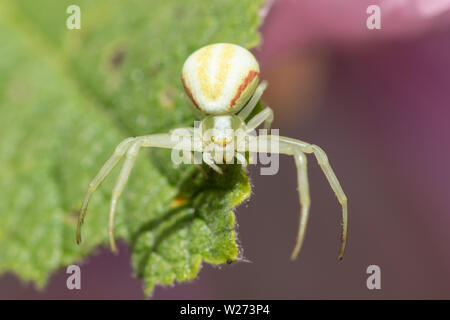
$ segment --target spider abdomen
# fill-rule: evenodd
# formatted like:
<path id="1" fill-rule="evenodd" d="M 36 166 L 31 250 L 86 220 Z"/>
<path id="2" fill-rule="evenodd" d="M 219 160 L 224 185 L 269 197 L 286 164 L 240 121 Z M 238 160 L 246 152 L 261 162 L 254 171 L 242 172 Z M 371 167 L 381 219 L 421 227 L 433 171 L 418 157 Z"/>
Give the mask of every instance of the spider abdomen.
<path id="1" fill-rule="evenodd" d="M 257 86 L 259 79 L 259 64 L 253 55 L 247 50 L 237 45 L 225 43 L 219 43 L 206 46 L 199 49 L 189 56 L 184 64 L 182 74 L 182 81 L 186 91 L 189 96 L 198 109 L 208 114 L 222 114 L 233 113 L 239 110 L 249 99 L 253 94 Z"/>

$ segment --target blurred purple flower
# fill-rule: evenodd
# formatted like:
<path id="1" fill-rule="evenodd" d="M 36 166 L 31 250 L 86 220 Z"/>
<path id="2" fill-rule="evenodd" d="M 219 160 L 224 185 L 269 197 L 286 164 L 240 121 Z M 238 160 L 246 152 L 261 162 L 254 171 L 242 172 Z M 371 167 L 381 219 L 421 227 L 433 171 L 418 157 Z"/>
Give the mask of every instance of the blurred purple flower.
<path id="1" fill-rule="evenodd" d="M 308 100 L 297 93 L 308 87 L 306 94 L 320 96 L 321 102 L 311 107 L 322 107 L 322 111 L 308 118 L 313 123 L 311 137 L 326 150 L 334 150 L 331 159 L 341 165 L 337 174 L 342 176 L 344 188 L 348 194 L 354 215 L 350 214 L 353 236 L 357 243 L 351 254 L 356 259 L 367 256 L 383 263 L 396 278 L 390 284 L 395 297 L 450 297 L 450 291 L 450 204 L 449 200 L 450 162 L 450 0 L 279 0 L 274 2 L 262 28 L 264 43 L 257 51 L 270 84 L 283 93 L 270 93 L 265 97 L 276 111 L 281 128 L 303 133 L 304 115 L 300 110 L 308 107 Z M 370 30 L 366 27 L 367 7 L 374 4 L 381 7 L 381 30 Z M 310 65 L 326 66 L 316 69 Z M 270 101 L 271 94 L 277 98 Z"/>
<path id="2" fill-rule="evenodd" d="M 262 29 L 264 34 L 264 45 L 260 56 L 264 61 L 281 52 L 293 47 L 333 43 L 338 44 L 376 39 L 411 36 L 424 31 L 450 24 L 450 0 L 344 0 L 340 1 L 332 0 L 278 0 L 268 2 L 267 6 L 270 7 L 270 13 Z M 376 31 L 368 30 L 366 26 L 366 19 L 370 16 L 366 12 L 367 8 L 372 4 L 379 5 L 381 12 L 381 22 L 382 30 Z"/>

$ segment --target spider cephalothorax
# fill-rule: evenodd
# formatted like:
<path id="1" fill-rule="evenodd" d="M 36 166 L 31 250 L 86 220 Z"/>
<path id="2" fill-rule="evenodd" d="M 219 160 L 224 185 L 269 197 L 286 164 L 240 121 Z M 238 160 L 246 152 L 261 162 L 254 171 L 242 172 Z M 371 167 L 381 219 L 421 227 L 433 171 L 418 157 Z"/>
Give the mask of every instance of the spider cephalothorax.
<path id="1" fill-rule="evenodd" d="M 342 207 L 342 223 L 341 246 L 339 253 L 339 259 L 344 255 L 347 230 L 347 199 L 329 163 L 325 152 L 318 146 L 298 140 L 280 136 L 262 135 L 256 136 L 249 134 L 264 122 L 264 128 L 269 129 L 273 120 L 273 112 L 268 106 L 248 120 L 248 118 L 258 103 L 267 85 L 266 81 L 259 83 L 259 66 L 257 61 L 249 51 L 237 45 L 221 43 L 206 46 L 194 52 L 185 62 L 182 71 L 182 81 L 187 94 L 193 103 L 192 110 L 200 121 L 200 128 L 182 128 L 184 139 L 180 142 L 173 138 L 180 129 L 176 129 L 166 134 L 154 134 L 124 139 L 116 148 L 114 154 L 110 157 L 90 184 L 80 212 L 77 233 L 77 242 L 81 242 L 81 228 L 86 212 L 88 203 L 92 194 L 125 154 L 126 158 L 118 179 L 113 191 L 109 216 L 109 233 L 111 250 L 116 251 L 114 236 L 114 220 L 118 199 L 124 188 L 140 148 L 145 147 L 155 147 L 175 149 L 187 152 L 201 152 L 203 161 L 217 172 L 223 173 L 217 163 L 229 162 L 235 158 L 244 166 L 248 165 L 241 152 L 275 152 L 294 156 L 298 173 L 298 188 L 301 208 L 297 241 L 291 257 L 293 259 L 298 255 L 303 241 L 309 213 L 310 202 L 306 154 L 313 153 L 328 180 Z M 277 144 L 276 150 L 266 148 L 276 140 Z M 200 140 L 196 135 L 200 131 Z"/>

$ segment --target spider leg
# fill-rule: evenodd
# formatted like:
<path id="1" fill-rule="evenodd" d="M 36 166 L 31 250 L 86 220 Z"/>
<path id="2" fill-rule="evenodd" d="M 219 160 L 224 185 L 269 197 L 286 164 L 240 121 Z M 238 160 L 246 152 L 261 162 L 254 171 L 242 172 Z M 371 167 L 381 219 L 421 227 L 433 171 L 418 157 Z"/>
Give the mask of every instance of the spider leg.
<path id="1" fill-rule="evenodd" d="M 76 237 L 78 245 L 81 241 L 81 227 L 84 221 L 89 201 L 92 195 L 98 187 L 108 175 L 128 149 L 130 145 L 136 138 L 127 138 L 120 143 L 116 148 L 113 154 L 107 161 L 103 166 L 95 177 L 90 183 L 88 187 L 88 191 L 84 199 L 80 212 L 78 220 Z"/>
<path id="2" fill-rule="evenodd" d="M 239 111 L 237 115 L 243 120 L 245 120 L 251 113 L 256 106 L 260 99 L 263 93 L 267 87 L 267 81 L 262 81 L 255 90 L 255 91 L 252 97 L 246 105 Z"/>
<path id="3" fill-rule="evenodd" d="M 126 139 L 118 145 L 114 153 L 103 166 L 97 175 L 90 184 L 79 215 L 77 230 L 77 242 L 81 243 L 81 227 L 85 217 L 88 203 L 92 194 L 106 177 L 125 153 L 127 153 L 126 159 L 113 192 L 111 203 L 109 228 L 110 242 L 112 250 L 116 251 L 115 243 L 113 237 L 113 232 L 114 218 L 117 205 L 117 201 L 128 179 L 131 170 L 133 166 L 140 147 L 156 147 L 191 151 L 195 151 L 195 146 L 192 145 L 192 141 L 183 140 L 180 142 L 173 139 L 171 134 L 156 134 Z"/>
<path id="4" fill-rule="evenodd" d="M 114 222 L 117 206 L 117 202 L 128 180 L 132 168 L 133 168 L 136 158 L 141 147 L 153 147 L 170 148 L 174 147 L 174 144 L 170 134 L 167 135 L 163 134 L 158 134 L 156 135 L 149 135 L 136 138 L 135 142 L 131 145 L 127 152 L 126 158 L 115 186 L 112 195 L 109 217 L 109 225 L 108 229 L 111 251 L 116 252 L 117 250 L 114 237 Z M 189 144 L 177 146 L 177 149 L 182 149 L 188 151 L 193 151 L 190 143 Z"/>
<path id="5" fill-rule="evenodd" d="M 244 154 L 237 152 L 236 151 L 235 155 L 234 155 L 239 164 L 240 164 L 244 167 L 246 167 L 248 164 Z"/>
<path id="6" fill-rule="evenodd" d="M 246 129 L 247 133 L 252 131 L 257 128 L 260 124 L 264 122 L 264 129 L 270 130 L 271 126 L 272 123 L 274 119 L 274 115 L 273 110 L 269 107 L 267 107 L 253 117 L 247 124 L 247 128 Z"/>
<path id="7" fill-rule="evenodd" d="M 293 251 L 291 255 L 291 260 L 295 260 L 297 257 L 302 245 L 309 216 L 310 200 L 309 186 L 307 172 L 307 159 L 305 154 L 298 150 L 294 150 L 294 157 L 297 169 L 298 175 L 297 177 L 298 181 L 298 188 L 301 210 L 299 222 L 298 234 L 296 244 Z"/>
<path id="8" fill-rule="evenodd" d="M 192 127 L 181 127 L 183 128 L 178 128 L 170 130 L 169 133 L 169 134 L 173 134 L 177 135 L 184 136 L 184 133 L 190 133 L 188 134 L 193 135 L 194 133 L 194 128 Z"/>
<path id="9" fill-rule="evenodd" d="M 338 257 L 342 260 L 344 253 L 346 244 L 347 232 L 348 221 L 347 206 L 347 198 L 339 182 L 330 165 L 327 157 L 325 152 L 319 147 L 315 145 L 311 145 L 314 154 L 318 162 L 337 198 L 342 207 L 342 223 L 341 242 L 341 246 Z"/>
<path id="10" fill-rule="evenodd" d="M 342 259 L 345 250 L 347 234 L 348 219 L 347 198 L 339 182 L 330 165 L 327 157 L 325 153 L 320 147 L 298 140 L 290 138 L 278 136 L 276 137 L 268 135 L 255 137 L 253 136 L 248 136 L 249 142 L 248 152 L 270 152 L 269 146 L 272 144 L 271 139 L 276 138 L 279 142 L 279 153 L 296 156 L 300 153 L 297 152 L 309 153 L 307 154 L 313 153 L 336 196 L 342 208 L 341 246 L 339 251 L 338 258 Z M 296 157 L 299 180 L 299 192 L 306 187 L 300 185 L 301 181 L 307 179 L 301 179 L 301 177 L 306 175 L 302 172 L 306 169 L 306 163 L 302 166 L 301 158 Z M 306 227 L 305 214 L 302 213 L 301 217 L 300 226 Z M 294 259 L 300 248 L 297 250 L 298 243 L 292 255 Z M 302 211 L 304 212 L 306 206 L 302 206 Z M 305 233 L 300 230 L 299 230 L 299 235 Z M 307 201 L 305 197 L 303 201 Z M 302 225 L 302 220 L 305 222 Z M 308 207 L 310 205 L 306 202 Z"/>
<path id="11" fill-rule="evenodd" d="M 236 152 L 235 155 L 234 155 L 238 163 L 242 165 L 243 172 L 246 174 L 248 174 L 249 173 L 248 168 L 248 163 L 245 157 L 245 155 L 239 152 Z"/>
<path id="12" fill-rule="evenodd" d="M 109 235 L 110 247 L 113 252 L 117 252 L 117 249 L 114 237 L 114 222 L 117 205 L 118 200 L 128 180 L 131 170 L 133 167 L 140 148 L 142 145 L 142 140 L 138 140 L 131 146 L 127 152 L 126 158 L 115 186 L 112 193 L 109 216 L 109 220 L 108 231 Z"/>
<path id="13" fill-rule="evenodd" d="M 216 164 L 210 152 L 204 152 L 203 154 L 203 158 L 204 162 L 214 170 L 220 174 L 224 173 L 223 172 L 222 169 L 218 166 Z"/>

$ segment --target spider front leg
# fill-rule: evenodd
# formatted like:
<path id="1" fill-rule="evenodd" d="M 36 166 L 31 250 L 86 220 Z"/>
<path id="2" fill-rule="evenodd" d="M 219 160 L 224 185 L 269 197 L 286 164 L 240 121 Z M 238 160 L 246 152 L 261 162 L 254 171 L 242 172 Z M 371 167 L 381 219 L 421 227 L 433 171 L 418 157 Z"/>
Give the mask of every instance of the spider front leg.
<path id="1" fill-rule="evenodd" d="M 347 235 L 348 217 L 347 210 L 348 212 L 347 203 L 347 198 L 339 182 L 330 165 L 327 157 L 325 152 L 319 147 L 315 145 L 311 145 L 311 148 L 315 156 L 317 161 L 322 169 L 342 208 L 342 221 L 341 244 L 341 248 L 338 256 L 342 260 L 345 250 Z"/>
<path id="2" fill-rule="evenodd" d="M 141 147 L 154 147 L 174 149 L 189 151 L 197 151 L 192 143 L 192 139 L 184 139 L 180 142 L 172 138 L 172 134 L 156 134 L 152 135 L 144 136 L 133 138 L 129 138 L 120 143 L 114 153 L 101 169 L 93 181 L 89 184 L 89 188 L 85 198 L 80 212 L 77 229 L 77 242 L 81 243 L 81 227 L 85 217 L 88 203 L 92 194 L 111 171 L 123 155 L 126 153 L 126 159 L 115 186 L 113 190 L 109 215 L 109 220 L 108 231 L 110 240 L 110 244 L 112 251 L 116 251 L 116 247 L 114 237 L 114 219 L 117 206 L 117 202 L 128 180 L 132 167 L 134 166 L 135 160 Z"/>
<path id="3" fill-rule="evenodd" d="M 107 161 L 100 170 L 93 180 L 89 183 L 88 191 L 84 199 L 80 212 L 78 220 L 77 230 L 76 237 L 78 245 L 81 241 L 81 227 L 84 221 L 87 209 L 88 204 L 92 195 L 98 187 L 108 175 L 128 149 L 130 145 L 136 138 L 127 138 L 118 145 L 115 150 L 113 154 Z"/>
<path id="4" fill-rule="evenodd" d="M 295 156 L 298 174 L 298 180 L 300 197 L 301 211 L 298 235 L 296 245 L 291 257 L 294 260 L 297 256 L 304 238 L 309 211 L 309 191 L 306 170 L 306 157 L 301 153 L 314 153 L 317 160 L 336 196 L 342 208 L 341 246 L 339 251 L 338 258 L 342 259 L 345 250 L 347 234 L 347 226 L 348 222 L 347 213 L 347 198 L 341 186 L 330 165 L 327 157 L 325 153 L 320 147 L 298 140 L 286 137 L 265 135 L 267 136 L 249 136 L 249 146 L 248 151 L 253 152 L 272 152 L 268 146 L 272 146 L 272 139 L 276 139 L 279 144 L 279 153 Z"/>
<path id="5" fill-rule="evenodd" d="M 341 241 L 341 247 L 337 258 L 342 259 L 345 249 L 346 243 L 348 218 L 347 217 L 347 198 L 339 182 L 330 165 L 327 157 L 324 151 L 320 147 L 303 142 L 299 140 L 283 137 L 279 137 L 280 144 L 279 149 L 280 153 L 286 153 L 284 154 L 294 155 L 299 151 L 306 153 L 313 153 L 336 196 L 342 208 L 342 218 Z M 304 235 L 304 231 L 299 230 L 300 245 Z M 302 176 L 301 172 L 299 170 L 299 176 Z M 295 258 L 295 250 L 292 257 Z M 300 249 L 298 247 L 297 254 Z M 302 190 L 299 187 L 299 192 Z"/>
<path id="6" fill-rule="evenodd" d="M 114 235 L 114 222 L 117 205 L 118 200 L 128 180 L 131 170 L 133 167 L 139 151 L 143 143 L 143 139 L 137 139 L 132 145 L 127 152 L 126 158 L 112 193 L 109 215 L 108 233 L 109 235 L 110 247 L 113 252 L 117 251 Z"/>

